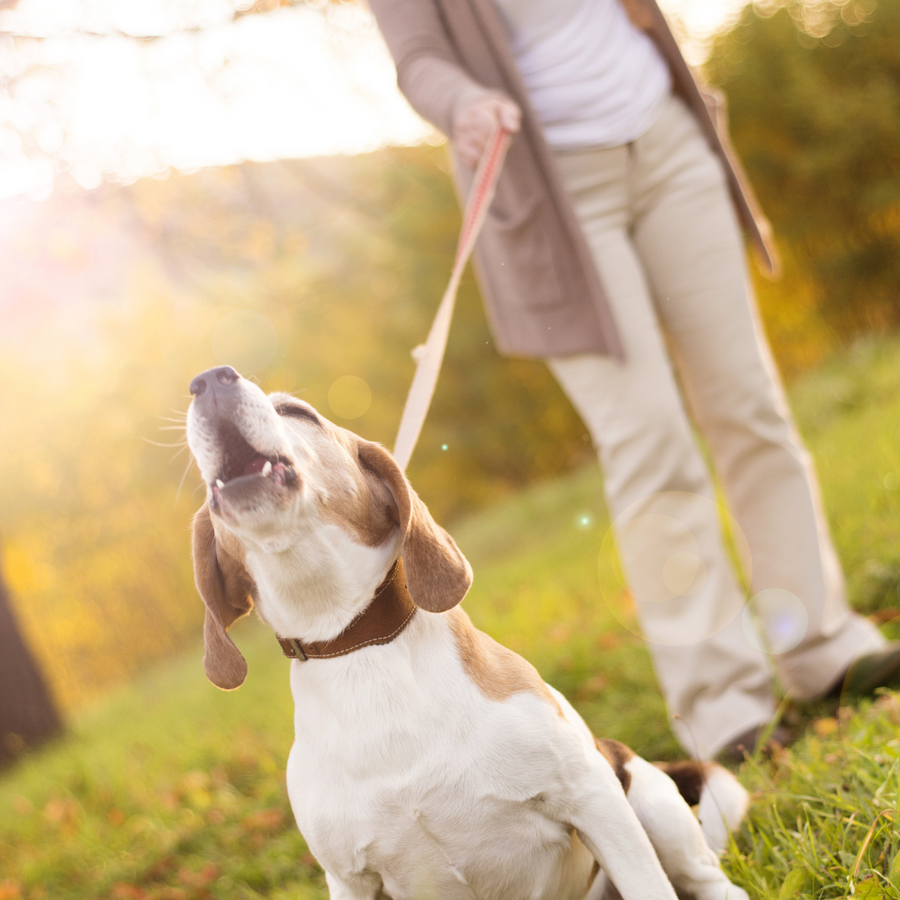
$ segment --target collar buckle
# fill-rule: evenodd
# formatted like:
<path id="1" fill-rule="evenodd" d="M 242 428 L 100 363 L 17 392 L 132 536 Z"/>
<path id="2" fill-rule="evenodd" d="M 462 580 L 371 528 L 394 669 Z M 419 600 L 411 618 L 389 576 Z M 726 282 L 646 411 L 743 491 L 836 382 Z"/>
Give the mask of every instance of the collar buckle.
<path id="1" fill-rule="evenodd" d="M 342 656 L 364 647 L 390 643 L 402 632 L 411 620 L 417 608 L 408 591 L 403 569 L 402 558 L 398 558 L 368 606 L 335 638 L 327 641 L 303 642 L 295 638 L 284 638 L 276 636 L 285 657 L 302 661 L 313 659 L 324 659 Z"/>
<path id="2" fill-rule="evenodd" d="M 307 661 L 308 657 L 299 641 L 293 638 L 283 638 L 278 640 L 281 644 L 284 655 L 289 658 L 294 659 L 299 659 L 302 661 Z"/>

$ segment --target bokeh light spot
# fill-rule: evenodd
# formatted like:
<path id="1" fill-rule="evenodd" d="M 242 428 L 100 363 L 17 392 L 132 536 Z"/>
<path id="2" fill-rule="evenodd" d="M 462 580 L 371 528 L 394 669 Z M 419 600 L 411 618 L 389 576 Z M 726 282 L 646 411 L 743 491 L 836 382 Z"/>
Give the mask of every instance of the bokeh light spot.
<path id="1" fill-rule="evenodd" d="M 797 647 L 806 635 L 808 630 L 808 613 L 801 600 L 791 592 L 777 587 L 758 592 L 744 608 L 742 615 L 743 630 L 749 642 L 763 652 L 774 654 L 784 653 Z M 758 621 L 760 628 L 756 627 Z"/>
<path id="2" fill-rule="evenodd" d="M 339 378 L 334 381 L 328 391 L 328 402 L 331 409 L 337 416 L 346 419 L 356 419 L 365 414 L 371 406 L 372 394 L 370 387 L 363 379 L 356 376 L 348 375 Z"/>
<path id="3" fill-rule="evenodd" d="M 663 564 L 662 579 L 666 587 L 675 595 L 679 595 L 696 592 L 704 580 L 697 577 L 701 575 L 705 576 L 706 568 L 698 554 L 692 551 L 680 551 L 671 555 Z"/>

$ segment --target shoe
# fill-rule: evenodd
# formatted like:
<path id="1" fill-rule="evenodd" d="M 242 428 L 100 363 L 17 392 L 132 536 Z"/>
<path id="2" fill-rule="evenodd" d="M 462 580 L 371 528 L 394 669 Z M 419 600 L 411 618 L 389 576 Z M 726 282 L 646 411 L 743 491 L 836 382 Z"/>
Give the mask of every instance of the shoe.
<path id="1" fill-rule="evenodd" d="M 838 699 L 844 696 L 858 697 L 872 694 L 876 688 L 888 686 L 900 682 L 900 642 L 890 642 L 885 649 L 858 657 L 824 695 L 830 699 Z"/>
<path id="2" fill-rule="evenodd" d="M 737 765 L 760 752 L 765 756 L 771 756 L 774 751 L 783 749 L 793 741 L 793 734 L 788 728 L 779 724 L 770 729 L 769 723 L 764 723 L 751 729 L 735 738 L 723 747 L 716 755 L 716 760 L 725 765 Z M 768 733 L 765 743 L 760 745 L 761 739 Z"/>

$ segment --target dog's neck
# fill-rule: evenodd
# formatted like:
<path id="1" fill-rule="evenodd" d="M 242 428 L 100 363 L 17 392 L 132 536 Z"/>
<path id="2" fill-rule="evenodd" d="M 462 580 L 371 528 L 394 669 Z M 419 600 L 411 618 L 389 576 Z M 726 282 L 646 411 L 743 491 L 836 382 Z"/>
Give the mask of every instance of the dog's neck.
<path id="1" fill-rule="evenodd" d="M 308 642 L 285 636 L 278 636 L 278 641 L 286 657 L 303 661 L 310 659 L 328 659 L 344 656 L 366 647 L 390 643 L 403 631 L 413 618 L 417 608 L 408 592 L 402 558 L 395 561 L 387 576 L 363 611 L 336 637 L 330 641 Z"/>
<path id="2" fill-rule="evenodd" d="M 366 547 L 353 540 L 345 530 L 335 525 L 323 525 L 286 551 L 276 554 L 248 550 L 246 562 L 258 588 L 257 608 L 261 618 L 280 636 L 295 638 L 303 642 L 333 641 L 367 607 L 398 556 L 399 541 L 390 541 L 377 547 Z"/>

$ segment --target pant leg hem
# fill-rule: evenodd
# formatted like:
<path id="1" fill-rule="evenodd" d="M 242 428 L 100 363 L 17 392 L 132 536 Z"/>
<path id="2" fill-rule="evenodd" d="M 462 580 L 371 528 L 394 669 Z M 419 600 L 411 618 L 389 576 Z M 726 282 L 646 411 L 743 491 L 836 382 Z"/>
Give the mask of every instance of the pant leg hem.
<path id="1" fill-rule="evenodd" d="M 816 699 L 826 694 L 857 658 L 866 654 L 879 651 L 887 645 L 887 641 L 874 624 L 858 613 L 851 613 L 840 633 L 813 646 L 800 646 L 794 651 L 772 658 L 780 679 L 791 697 L 804 701 Z"/>

